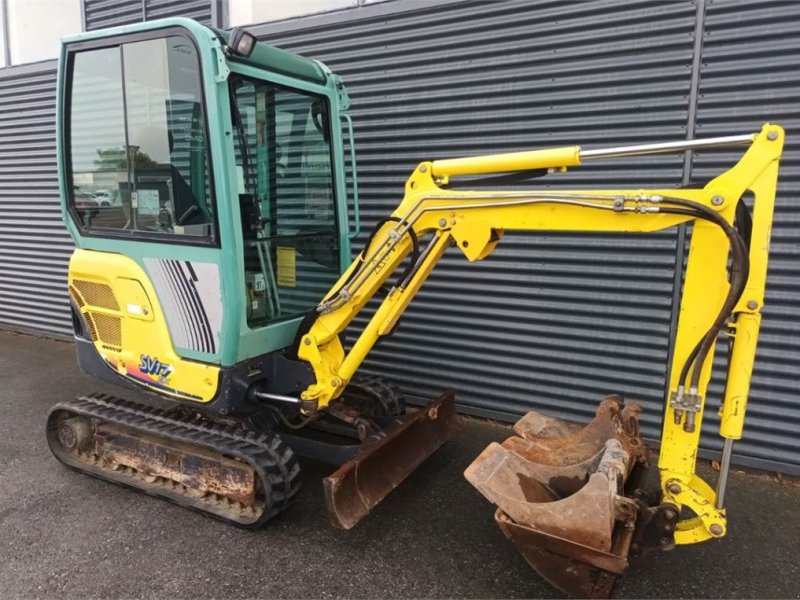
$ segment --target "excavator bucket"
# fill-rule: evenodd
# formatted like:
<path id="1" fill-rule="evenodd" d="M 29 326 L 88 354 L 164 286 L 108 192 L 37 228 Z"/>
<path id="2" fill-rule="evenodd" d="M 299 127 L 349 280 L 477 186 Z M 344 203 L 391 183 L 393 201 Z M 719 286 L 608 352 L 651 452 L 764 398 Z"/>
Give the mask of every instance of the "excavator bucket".
<path id="1" fill-rule="evenodd" d="M 352 528 L 445 442 L 449 439 L 456 425 L 456 418 L 454 394 L 450 390 L 427 405 L 407 415 L 395 419 L 395 423 L 370 440 L 364 443 L 358 454 L 323 481 L 323 486 L 331 524 L 344 529 Z"/>
<path id="2" fill-rule="evenodd" d="M 466 479 L 497 507 L 495 520 L 505 535 L 510 538 L 529 564 L 546 580 L 570 596 L 598 598 L 610 596 L 617 580 L 626 569 L 638 511 L 637 503 L 623 495 L 623 487 L 634 466 L 647 462 L 647 450 L 639 435 L 638 422 L 639 408 L 636 404 L 625 406 L 619 396 L 608 396 L 599 406 L 593 420 L 584 427 L 533 412 L 528 413 L 513 426 L 517 435 L 487 447 L 465 472 Z"/>

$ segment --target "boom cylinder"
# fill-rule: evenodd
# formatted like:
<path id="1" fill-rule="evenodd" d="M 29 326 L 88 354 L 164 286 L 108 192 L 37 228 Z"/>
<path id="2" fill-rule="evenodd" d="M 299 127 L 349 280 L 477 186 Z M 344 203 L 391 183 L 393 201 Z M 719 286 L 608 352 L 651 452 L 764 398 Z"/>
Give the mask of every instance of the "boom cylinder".
<path id="1" fill-rule="evenodd" d="M 632 156 L 636 156 L 693 150 L 715 149 L 740 146 L 749 146 L 755 140 L 755 134 L 741 135 L 679 141 L 596 149 L 581 151 L 580 156 L 582 161 Z"/>

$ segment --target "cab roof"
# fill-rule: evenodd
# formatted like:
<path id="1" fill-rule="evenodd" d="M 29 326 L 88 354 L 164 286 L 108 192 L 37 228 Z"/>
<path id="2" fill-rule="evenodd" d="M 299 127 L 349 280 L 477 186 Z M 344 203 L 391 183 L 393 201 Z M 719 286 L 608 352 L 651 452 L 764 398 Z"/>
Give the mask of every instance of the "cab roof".
<path id="1" fill-rule="evenodd" d="M 323 85 L 328 82 L 328 71 L 321 62 L 277 48 L 259 40 L 249 57 L 245 58 L 230 54 L 226 56 L 228 61 L 246 63 L 288 76 Z M 225 45 L 229 37 L 229 32 L 210 28 L 184 16 L 161 19 L 131 24 L 80 33 L 62 38 L 63 45 L 111 38 L 173 27 L 183 28 L 202 47 L 214 43 L 215 40 Z"/>

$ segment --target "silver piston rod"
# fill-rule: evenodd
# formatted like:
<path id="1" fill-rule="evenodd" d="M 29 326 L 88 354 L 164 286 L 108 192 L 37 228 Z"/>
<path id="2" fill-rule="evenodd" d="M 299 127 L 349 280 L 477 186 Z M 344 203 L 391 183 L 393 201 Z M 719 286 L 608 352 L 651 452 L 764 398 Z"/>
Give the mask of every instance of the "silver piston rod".
<path id="1" fill-rule="evenodd" d="M 604 159 L 618 157 L 635 156 L 691 150 L 712 149 L 749 145 L 755 140 L 755 133 L 745 135 L 727 136 L 711 138 L 626 146 L 589 150 L 581 150 L 579 154 L 581 161 Z"/>
<path id="2" fill-rule="evenodd" d="M 716 508 L 720 509 L 724 508 L 724 501 L 730 467 L 731 458 L 733 446 L 733 440 L 729 438 L 726 438 L 724 444 L 716 492 Z"/>

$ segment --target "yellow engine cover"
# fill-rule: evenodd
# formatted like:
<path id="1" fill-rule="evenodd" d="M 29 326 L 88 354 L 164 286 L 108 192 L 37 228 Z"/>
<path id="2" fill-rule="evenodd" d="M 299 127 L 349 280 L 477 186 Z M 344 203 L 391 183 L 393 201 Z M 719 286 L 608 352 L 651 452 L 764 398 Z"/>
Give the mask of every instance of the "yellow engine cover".
<path id="1" fill-rule="evenodd" d="M 216 393 L 219 377 L 219 367 L 183 358 L 176 353 L 165 316 L 153 285 L 145 271 L 131 258 L 118 254 L 78 249 L 74 252 L 70 261 L 68 280 L 70 296 L 83 317 L 97 351 L 109 367 L 125 378 L 158 393 L 173 397 L 202 402 L 210 401 Z"/>

